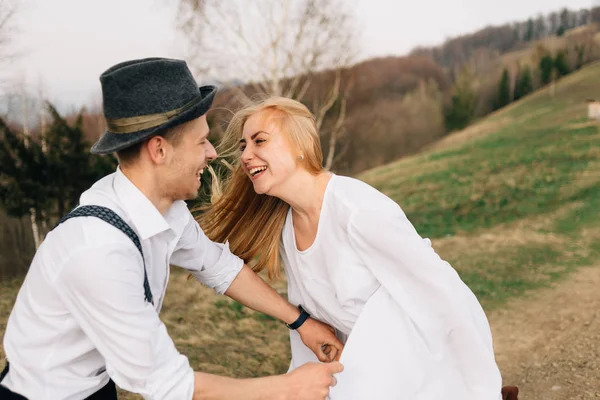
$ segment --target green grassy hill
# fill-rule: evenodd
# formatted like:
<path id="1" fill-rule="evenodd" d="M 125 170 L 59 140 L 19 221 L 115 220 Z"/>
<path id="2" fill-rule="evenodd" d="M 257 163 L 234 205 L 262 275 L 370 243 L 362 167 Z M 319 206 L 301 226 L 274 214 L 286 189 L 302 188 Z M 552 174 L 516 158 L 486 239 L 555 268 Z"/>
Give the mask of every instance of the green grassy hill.
<path id="1" fill-rule="evenodd" d="M 432 237 L 434 246 L 458 271 L 488 309 L 497 306 L 508 297 L 549 283 L 576 267 L 595 263 L 600 252 L 600 136 L 597 122 L 587 120 L 587 99 L 600 98 L 600 64 L 595 64 L 564 78 L 556 84 L 554 97 L 548 87 L 503 109 L 460 132 L 453 134 L 416 156 L 366 172 L 359 177 L 384 192 L 400 204 L 422 236 Z"/>
<path id="2" fill-rule="evenodd" d="M 597 123 L 588 121 L 586 99 L 600 96 L 600 64 L 590 66 L 558 82 L 554 97 L 544 89 L 445 139 L 421 154 L 364 173 L 359 178 L 377 187 L 400 204 L 421 234 L 432 239 L 435 249 L 456 268 L 488 310 L 500 306 L 510 296 L 521 295 L 559 279 L 578 266 L 595 264 L 600 254 L 600 135 Z M 288 331 L 283 325 L 261 314 L 255 313 L 203 287 L 175 267 L 161 316 L 179 349 L 190 358 L 191 366 L 198 370 L 240 377 L 258 376 L 286 372 L 289 362 Z M 0 335 L 4 332 L 8 315 L 20 284 L 20 280 L 4 283 L 0 300 Z M 284 293 L 286 283 L 280 282 L 275 286 Z M 126 394 L 125 399 L 137 398 Z"/>

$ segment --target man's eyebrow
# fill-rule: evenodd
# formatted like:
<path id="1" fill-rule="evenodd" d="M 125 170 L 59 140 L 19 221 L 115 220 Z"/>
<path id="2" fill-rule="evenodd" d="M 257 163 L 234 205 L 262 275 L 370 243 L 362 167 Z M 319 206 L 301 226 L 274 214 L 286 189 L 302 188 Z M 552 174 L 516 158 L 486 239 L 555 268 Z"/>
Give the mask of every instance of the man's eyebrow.
<path id="1" fill-rule="evenodd" d="M 251 136 L 251 140 L 253 140 L 257 135 L 261 133 L 265 133 L 268 134 L 268 132 L 262 131 L 258 131 L 256 132 Z M 243 138 L 241 139 L 240 139 L 239 143 L 244 143 L 247 141 Z"/>

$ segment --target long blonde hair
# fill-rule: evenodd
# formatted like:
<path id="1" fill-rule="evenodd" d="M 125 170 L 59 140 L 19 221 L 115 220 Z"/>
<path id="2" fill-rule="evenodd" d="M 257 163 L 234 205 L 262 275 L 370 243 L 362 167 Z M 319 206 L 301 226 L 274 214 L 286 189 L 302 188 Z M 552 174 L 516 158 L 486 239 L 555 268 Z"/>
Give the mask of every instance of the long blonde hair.
<path id="1" fill-rule="evenodd" d="M 279 252 L 280 240 L 289 205 L 278 198 L 256 193 L 250 180 L 241 166 L 239 144 L 246 121 L 253 115 L 264 112 L 282 134 L 286 134 L 293 148 L 303 155 L 302 164 L 310 173 L 316 175 L 323 171 L 322 163 L 323 159 L 319 136 L 313 114 L 301 103 L 292 99 L 281 97 L 269 97 L 243 108 L 234 115 L 226 130 L 224 137 L 218 149 L 221 158 L 233 158 L 232 173 L 227 182 L 223 182 L 211 171 L 213 178 L 211 205 L 203 207 L 203 213 L 198 216 L 197 220 L 205 233 L 213 241 L 222 242 L 229 241 L 230 250 L 241 258 L 257 272 L 267 267 L 269 279 L 279 279 L 281 270 Z"/>

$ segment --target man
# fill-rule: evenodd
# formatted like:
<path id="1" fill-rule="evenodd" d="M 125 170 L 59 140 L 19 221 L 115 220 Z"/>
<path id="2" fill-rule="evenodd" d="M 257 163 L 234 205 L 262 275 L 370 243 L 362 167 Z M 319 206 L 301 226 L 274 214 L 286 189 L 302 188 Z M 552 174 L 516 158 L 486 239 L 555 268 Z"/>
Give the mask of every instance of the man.
<path id="1" fill-rule="evenodd" d="M 3 341 L 8 363 L 0 383 L 0 398 L 31 399 L 116 399 L 115 385 L 150 399 L 324 399 L 342 366 L 335 359 L 342 347 L 328 326 L 310 318 L 282 298 L 229 250 L 228 245 L 210 242 L 192 217 L 183 200 L 196 198 L 203 168 L 218 155 L 207 138 L 209 131 L 205 115 L 212 103 L 216 89 L 211 86 L 198 87 L 184 61 L 157 58 L 121 62 L 101 75 L 106 132 L 92 148 L 94 154 L 116 153 L 120 164 L 116 172 L 98 181 L 81 196 L 79 207 L 50 232 L 36 254 L 10 316 Z M 222 377 L 193 371 L 186 357 L 178 353 L 159 316 L 168 280 L 170 263 L 191 271 L 199 281 L 247 306 L 284 321 L 292 329 L 297 329 L 303 340 L 325 364 L 315 363 L 290 374 L 245 380 Z"/>

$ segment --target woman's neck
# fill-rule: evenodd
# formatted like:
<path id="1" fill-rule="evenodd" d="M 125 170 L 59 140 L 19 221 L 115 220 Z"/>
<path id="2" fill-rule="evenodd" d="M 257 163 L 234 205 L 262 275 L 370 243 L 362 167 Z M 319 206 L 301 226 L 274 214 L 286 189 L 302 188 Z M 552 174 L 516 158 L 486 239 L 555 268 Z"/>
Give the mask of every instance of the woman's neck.
<path id="1" fill-rule="evenodd" d="M 322 172 L 317 175 L 313 175 L 306 171 L 301 171 L 292 179 L 288 180 L 286 187 L 278 197 L 290 205 L 294 214 L 304 219 L 312 220 L 314 219 L 318 220 L 321 210 L 323 200 L 327 185 L 332 176 L 331 172 Z"/>

